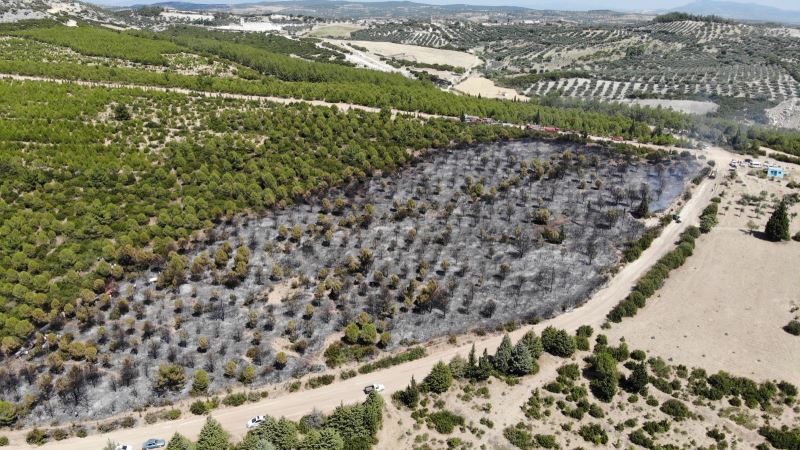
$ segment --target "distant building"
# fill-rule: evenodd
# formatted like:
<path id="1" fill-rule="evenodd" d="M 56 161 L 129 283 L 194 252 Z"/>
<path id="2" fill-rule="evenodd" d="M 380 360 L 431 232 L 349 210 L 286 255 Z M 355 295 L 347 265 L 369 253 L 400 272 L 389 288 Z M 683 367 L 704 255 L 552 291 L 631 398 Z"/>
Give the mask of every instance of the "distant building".
<path id="1" fill-rule="evenodd" d="M 783 169 L 778 167 L 769 167 L 767 170 L 767 175 L 772 178 L 782 179 L 783 178 L 785 174 Z"/>

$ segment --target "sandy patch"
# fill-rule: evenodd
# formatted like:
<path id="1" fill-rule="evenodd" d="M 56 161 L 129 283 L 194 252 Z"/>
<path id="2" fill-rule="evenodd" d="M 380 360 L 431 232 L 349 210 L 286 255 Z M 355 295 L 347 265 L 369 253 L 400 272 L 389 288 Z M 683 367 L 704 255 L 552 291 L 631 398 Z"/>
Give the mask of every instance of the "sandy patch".
<path id="1" fill-rule="evenodd" d="M 640 99 L 627 99 L 620 101 L 621 103 L 644 106 L 655 108 L 659 106 L 676 111 L 696 115 L 703 115 L 714 112 L 718 109 L 718 105 L 712 102 L 705 101 L 685 100 Z"/>
<path id="2" fill-rule="evenodd" d="M 306 35 L 311 37 L 328 38 L 349 38 L 352 32 L 365 28 L 364 26 L 351 23 L 338 23 L 334 24 L 328 24 L 316 27 L 315 27 Z"/>
<path id="3" fill-rule="evenodd" d="M 474 96 L 480 95 L 488 98 L 509 99 L 528 100 L 528 97 L 519 94 L 513 89 L 496 86 L 493 81 L 483 77 L 477 76 L 471 76 L 466 79 L 453 88 L 457 91 Z"/>
<path id="4" fill-rule="evenodd" d="M 370 52 L 388 58 L 402 59 L 424 63 L 433 64 L 447 64 L 459 67 L 470 68 L 480 65 L 482 62 L 479 57 L 470 53 L 411 45 L 384 42 L 362 41 L 347 41 L 358 46 L 367 48 Z M 343 43 L 337 42 L 338 46 Z"/>
<path id="5" fill-rule="evenodd" d="M 751 220 L 762 230 L 772 210 L 763 206 L 760 215 L 753 206 L 742 207 L 736 203 L 743 192 L 758 196 L 762 191 L 778 195 L 789 193 L 784 183 L 760 179 L 741 169 L 738 173 L 744 184 L 732 183 L 721 205 L 718 226 L 699 240 L 695 253 L 685 265 L 672 273 L 664 286 L 634 318 L 626 319 L 607 333 L 613 340 L 623 335 L 633 348 L 642 348 L 678 363 L 702 367 L 712 371 L 723 370 L 758 379 L 783 379 L 800 384 L 800 341 L 781 328 L 799 313 L 792 310 L 800 305 L 800 279 L 790 268 L 800 265 L 800 246 L 797 242 L 773 243 L 749 235 L 747 224 Z M 800 221 L 794 219 L 790 232 L 795 233 L 800 227 Z M 789 212 L 800 212 L 800 206 L 796 205 Z"/>
<path id="6" fill-rule="evenodd" d="M 765 112 L 770 121 L 770 124 L 779 127 L 796 129 L 800 129 L 800 100 L 796 99 L 790 99 L 782 102 L 772 108 L 766 110 Z"/>

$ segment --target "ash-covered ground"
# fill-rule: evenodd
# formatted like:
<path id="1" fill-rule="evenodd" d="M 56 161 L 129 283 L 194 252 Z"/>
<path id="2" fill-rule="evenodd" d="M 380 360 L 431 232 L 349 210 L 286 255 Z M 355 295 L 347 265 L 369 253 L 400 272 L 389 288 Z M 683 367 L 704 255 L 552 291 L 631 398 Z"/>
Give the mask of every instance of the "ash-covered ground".
<path id="1" fill-rule="evenodd" d="M 84 332 L 69 324 L 60 334 L 73 333 L 76 340 L 97 342 L 104 368 L 80 399 L 56 396 L 28 417 L 31 422 L 107 416 L 135 407 L 187 394 L 191 382 L 181 392 L 158 396 L 152 388 L 159 364 L 170 362 L 184 366 L 189 381 L 193 370 L 202 368 L 212 374 L 212 391 L 240 383 L 242 370 L 255 367 L 254 387 L 325 367 L 322 352 L 351 321 L 376 327 L 375 345 L 358 346 L 366 356 L 375 350 L 536 316 L 546 318 L 581 304 L 605 282 L 607 269 L 617 263 L 624 243 L 640 236 L 645 227 L 629 213 L 640 203 L 643 192 L 649 192 L 651 210 L 663 209 L 681 194 L 700 166 L 693 158 L 673 158 L 652 162 L 593 147 L 525 141 L 442 151 L 426 156 L 398 175 L 374 178 L 333 192 L 322 199 L 276 211 L 262 218 L 238 219 L 217 227 L 207 238 L 209 245 L 185 255 L 185 275 L 176 277 L 178 287 L 166 287 L 174 278 L 155 271 L 122 285 L 104 314 L 105 337 L 97 326 Z M 3 397 L 16 401 L 38 387 L 20 375 L 13 387 L 5 384 Z M 120 373 L 124 358 L 133 363 L 133 378 L 123 382 Z M 276 365 L 275 357 L 281 350 L 289 356 L 286 366 Z M 232 377 L 225 375 L 231 360 L 236 367 Z"/>

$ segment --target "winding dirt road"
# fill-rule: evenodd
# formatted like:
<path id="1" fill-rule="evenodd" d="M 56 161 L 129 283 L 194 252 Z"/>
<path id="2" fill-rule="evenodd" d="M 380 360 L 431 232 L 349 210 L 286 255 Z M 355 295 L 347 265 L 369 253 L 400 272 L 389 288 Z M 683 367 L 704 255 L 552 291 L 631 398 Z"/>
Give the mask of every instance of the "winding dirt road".
<path id="1" fill-rule="evenodd" d="M 473 335 L 464 336 L 456 346 L 439 345 L 428 347 L 428 357 L 366 375 L 362 375 L 313 390 L 306 390 L 290 393 L 241 406 L 216 410 L 212 414 L 235 439 L 241 438 L 246 432 L 245 423 L 253 416 L 265 414 L 297 419 L 315 409 L 327 412 L 342 404 L 354 403 L 363 400 L 362 390 L 365 385 L 377 382 L 387 385 L 386 395 L 405 387 L 413 376 L 421 380 L 439 360 L 448 360 L 458 354 L 466 356 L 474 343 L 479 354 L 486 348 L 492 353 L 503 337 L 499 334 L 479 338 Z M 525 326 L 510 334 L 514 341 L 532 328 L 539 332 L 548 325 L 571 330 L 585 324 L 599 327 L 605 320 L 605 316 L 616 303 L 627 295 L 635 282 L 662 256 L 672 249 L 681 232 L 688 226 L 697 224 L 699 214 L 713 195 L 715 180 L 706 179 L 696 188 L 692 197 L 685 205 L 680 214 L 683 223 L 673 222 L 666 226 L 662 233 L 637 260 L 627 265 L 586 303 L 579 307 L 533 326 Z M 72 450 L 101 449 L 109 440 L 133 445 L 136 449 L 140 443 L 149 438 L 169 438 L 174 432 L 179 432 L 191 438 L 196 438 L 206 418 L 202 416 L 193 416 L 186 412 L 180 420 L 118 430 L 104 435 L 91 435 L 83 439 L 74 438 L 37 447 L 26 445 L 23 431 L 10 433 L 12 448 L 35 448 Z"/>

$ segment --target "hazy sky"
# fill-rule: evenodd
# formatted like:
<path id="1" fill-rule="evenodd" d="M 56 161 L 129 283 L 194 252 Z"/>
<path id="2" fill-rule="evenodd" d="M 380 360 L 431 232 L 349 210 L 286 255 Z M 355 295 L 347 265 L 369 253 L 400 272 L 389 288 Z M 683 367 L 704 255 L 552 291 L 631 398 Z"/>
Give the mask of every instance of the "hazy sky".
<path id="1" fill-rule="evenodd" d="M 411 0 L 419 3 L 438 4 L 453 4 L 460 3 L 480 5 L 504 5 L 521 6 L 536 9 L 584 10 L 591 9 L 607 9 L 639 11 L 643 10 L 666 9 L 687 4 L 695 0 Z M 754 3 L 791 10 L 800 10 L 800 2 L 796 0 L 738 0 L 742 3 Z M 90 0 L 92 3 L 122 5 L 156 3 L 170 0 Z M 177 0 L 195 3 L 216 3 L 220 4 L 237 3 L 255 3 L 261 0 Z M 382 1 L 380 0 L 356 0 L 360 1 Z"/>

